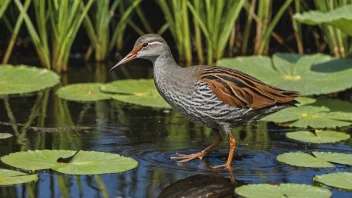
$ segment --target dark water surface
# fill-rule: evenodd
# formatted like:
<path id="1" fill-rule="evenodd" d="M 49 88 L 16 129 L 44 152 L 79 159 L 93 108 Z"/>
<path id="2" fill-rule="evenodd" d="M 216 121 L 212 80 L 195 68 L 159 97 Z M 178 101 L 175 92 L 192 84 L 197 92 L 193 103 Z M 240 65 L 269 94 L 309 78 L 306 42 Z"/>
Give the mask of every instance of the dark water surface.
<path id="1" fill-rule="evenodd" d="M 293 129 L 283 128 L 270 123 L 260 122 L 233 129 L 233 134 L 237 141 L 236 159 L 233 163 L 234 170 L 230 171 L 223 169 L 213 170 L 209 166 L 222 164 L 226 162 L 228 150 L 228 138 L 224 137 L 224 142 L 220 145 L 202 161 L 197 159 L 183 164 L 169 159 L 177 153 L 184 153 L 188 154 L 200 151 L 215 140 L 215 135 L 208 129 L 191 123 L 175 111 L 155 109 L 125 104 L 114 101 L 104 101 L 88 104 L 69 102 L 59 99 L 54 93 L 61 85 L 83 82 L 109 82 L 113 80 L 129 78 L 152 78 L 151 64 L 143 61 L 137 61 L 120 69 L 112 74 L 106 74 L 112 63 L 108 67 L 92 65 L 84 67 L 71 68 L 68 74 L 62 76 L 62 84 L 38 94 L 24 97 L 14 97 L 9 99 L 10 105 L 17 123 L 28 123 L 32 126 L 41 127 L 67 127 L 77 125 L 89 127 L 83 130 L 76 131 L 70 130 L 35 130 L 18 127 L 19 135 L 5 140 L 0 140 L 0 156 L 19 151 L 42 149 L 61 149 L 101 151 L 115 153 L 134 158 L 139 162 L 139 166 L 133 170 L 118 174 L 112 174 L 96 176 L 70 176 L 61 174 L 45 172 L 39 173 L 39 182 L 0 188 L 0 197 L 159 197 L 179 197 L 183 195 L 201 196 L 211 192 L 226 197 L 232 197 L 234 188 L 243 184 L 266 183 L 276 184 L 287 183 L 313 184 L 312 179 L 314 175 L 340 171 L 352 171 L 351 167 L 339 165 L 335 168 L 325 169 L 310 169 L 293 167 L 278 163 L 275 159 L 277 155 L 285 152 L 300 151 L 308 152 L 315 151 L 326 151 L 352 153 L 351 140 L 337 144 L 325 144 L 321 145 L 305 144 L 289 140 L 285 136 L 285 132 Z M 333 193 L 333 197 L 352 197 L 352 192 L 329 188 Z M 1 100 L 0 109 L 0 122 L 9 122 L 8 113 Z M 7 132 L 15 134 L 13 127 L 2 124 L 0 128 L 0 132 Z M 348 131 L 351 135 L 351 129 L 345 128 L 341 131 Z M 0 168 L 10 168 L 1 163 Z"/>

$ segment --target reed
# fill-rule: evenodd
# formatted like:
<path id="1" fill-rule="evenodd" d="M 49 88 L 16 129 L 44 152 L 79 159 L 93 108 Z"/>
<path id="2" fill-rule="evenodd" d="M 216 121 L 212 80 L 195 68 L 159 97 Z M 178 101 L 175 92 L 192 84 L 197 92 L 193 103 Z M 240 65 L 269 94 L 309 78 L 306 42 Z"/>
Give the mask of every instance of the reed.
<path id="1" fill-rule="evenodd" d="M 185 61 L 187 63 L 192 63 L 192 57 L 191 40 L 189 24 L 190 24 L 188 14 L 187 4 L 188 0 L 171 0 L 167 1 L 163 0 L 156 0 L 164 14 L 166 22 L 168 23 L 168 27 L 170 31 L 172 36 L 176 42 L 176 45 L 180 59 L 181 61 Z"/>
<path id="2" fill-rule="evenodd" d="M 238 17 L 241 10 L 245 2 L 244 0 L 232 1 L 219 0 L 215 1 L 206 0 L 204 1 L 188 1 L 187 4 L 193 16 L 196 21 L 195 25 L 195 29 L 197 42 L 197 46 L 196 48 L 199 55 L 202 54 L 202 45 L 199 38 L 199 33 L 197 33 L 198 25 L 206 39 L 207 59 L 208 64 L 212 64 L 214 60 L 220 59 L 223 55 L 226 45 L 229 40 L 231 33 L 234 32 L 235 22 Z M 199 57 L 203 57 L 202 55 Z"/>
<path id="3" fill-rule="evenodd" d="M 8 61 L 12 53 L 13 48 L 16 41 L 17 35 L 18 35 L 23 22 L 25 16 L 24 13 L 20 13 L 20 14 L 18 17 L 15 25 L 14 28 L 10 27 L 9 29 L 12 29 L 12 34 L 6 51 L 2 61 L 2 64 L 6 64 Z M 9 2 L 5 1 L 3 2 L 2 2 L 0 10 L 0 19 L 2 15 L 3 15 L 7 8 L 9 4 Z M 26 0 L 23 8 L 25 11 L 29 8 L 31 1 L 32 0 Z M 9 23 L 8 27 L 10 25 Z"/>
<path id="4" fill-rule="evenodd" d="M 65 0 L 61 1 L 55 0 L 44 1 L 38 0 L 33 0 L 33 5 L 35 12 L 35 20 L 32 21 L 25 9 L 20 0 L 14 0 L 20 12 L 24 17 L 24 20 L 33 43 L 35 47 L 41 63 L 44 67 L 52 69 L 59 73 L 67 70 L 67 65 L 70 52 L 73 42 L 76 37 L 79 28 L 94 0 L 88 0 L 86 5 L 83 0 Z M 50 51 L 49 44 L 50 40 L 52 47 Z M 24 3 L 30 2 L 32 0 L 28 0 Z"/>
<path id="5" fill-rule="evenodd" d="M 123 2 L 120 0 L 115 0 L 111 2 L 110 0 L 100 0 L 95 2 L 93 8 L 89 14 L 85 16 L 84 25 L 87 33 L 90 39 L 92 48 L 87 52 L 95 51 L 95 61 L 102 61 L 106 59 L 112 50 L 117 39 L 122 36 L 125 29 L 126 24 L 133 10 L 137 7 L 141 0 L 137 0 L 132 3 L 127 9 L 122 11 L 122 15 L 117 22 L 114 29 L 113 37 L 111 38 L 112 26 L 111 24 L 117 8 L 122 6 Z M 86 59 L 90 58 L 88 53 L 88 55 L 86 55 Z"/>
<path id="6" fill-rule="evenodd" d="M 255 18 L 257 24 L 256 29 L 256 35 L 254 47 L 254 54 L 259 55 L 264 54 L 268 54 L 269 45 L 271 37 L 272 34 L 275 27 L 284 13 L 288 8 L 292 2 L 294 0 L 289 0 L 285 1 L 273 18 L 271 20 L 272 5 L 272 1 L 270 0 L 259 0 L 258 3 L 257 15 L 255 16 L 254 14 L 254 20 Z"/>
<path id="7" fill-rule="evenodd" d="M 337 57 L 345 57 L 351 54 L 352 54 L 352 41 L 350 37 L 344 33 L 339 29 L 329 25 L 324 24 L 320 26 L 324 34 L 325 40 L 326 41 L 331 52 Z M 314 0 L 315 9 L 319 10 L 323 12 L 327 12 L 335 9 L 338 7 L 352 3 L 352 1 L 350 0 L 334 0 L 336 1 L 328 0 Z"/>
<path id="8" fill-rule="evenodd" d="M 0 20 L 1 18 L 6 10 L 7 10 L 8 5 L 10 4 L 11 0 L 4 0 L 0 1 Z"/>

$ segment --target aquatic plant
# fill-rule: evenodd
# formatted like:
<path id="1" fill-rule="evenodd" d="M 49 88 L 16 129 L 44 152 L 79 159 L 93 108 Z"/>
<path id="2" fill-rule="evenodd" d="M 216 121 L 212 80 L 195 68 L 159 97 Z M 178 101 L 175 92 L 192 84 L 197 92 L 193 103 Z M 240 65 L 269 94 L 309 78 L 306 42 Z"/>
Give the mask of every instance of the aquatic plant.
<path id="1" fill-rule="evenodd" d="M 344 57 L 348 56 L 352 54 L 352 40 L 350 36 L 352 35 L 352 26 L 350 25 L 352 22 L 352 5 L 348 5 L 348 3 L 352 3 L 350 0 L 346 1 L 342 0 L 333 1 L 325 0 L 315 0 L 314 3 L 317 10 L 305 12 L 301 14 L 299 13 L 294 15 L 295 20 L 308 25 L 319 25 L 320 29 L 324 31 L 324 40 L 328 45 L 331 53 L 332 53 L 337 57 Z"/>
<path id="2" fill-rule="evenodd" d="M 85 5 L 83 0 L 75 0 L 61 1 L 51 0 L 47 2 L 38 0 L 33 0 L 33 2 L 35 13 L 35 21 L 32 21 L 21 2 L 18 0 L 14 0 L 17 6 L 24 18 L 27 28 L 37 52 L 42 65 L 52 69 L 59 73 L 67 70 L 67 64 L 72 45 L 76 37 L 79 28 L 94 0 L 89 0 Z M 49 44 L 51 40 L 52 48 L 50 51 Z M 28 0 L 25 3 L 32 1 Z"/>
<path id="3" fill-rule="evenodd" d="M 236 69 L 249 74 L 271 85 L 273 85 L 283 89 L 299 91 L 303 95 L 309 95 L 326 94 L 341 91 L 352 87 L 350 80 L 352 73 L 352 59 L 342 59 L 334 58 L 330 56 L 321 54 L 308 55 L 290 54 L 276 53 L 271 58 L 263 56 L 253 56 L 230 58 L 225 58 L 218 61 L 216 65 L 220 65 L 231 68 Z"/>
<path id="4" fill-rule="evenodd" d="M 16 66 L 10 65 L 0 65 L 0 82 L 1 80 L 0 89 L 0 96 L 7 96 L 16 94 L 21 95 L 43 90 L 47 88 L 51 87 L 59 83 L 60 77 L 56 73 L 46 69 L 43 69 L 21 65 Z"/>
<path id="5" fill-rule="evenodd" d="M 226 1 L 222 0 L 212 1 L 209 0 L 205 1 L 199 1 L 196 0 L 192 1 L 188 1 L 187 4 L 194 18 L 194 22 L 196 45 L 196 49 L 201 61 L 203 60 L 203 53 L 201 40 L 201 35 L 198 29 L 200 28 L 206 39 L 207 59 L 208 64 L 212 64 L 214 60 L 220 59 L 223 55 L 226 45 L 229 40 L 231 33 L 235 31 L 235 22 L 237 19 L 244 3 L 244 0 L 234 1 Z"/>
<path id="6" fill-rule="evenodd" d="M 94 49 L 95 53 L 95 61 L 101 61 L 105 60 L 115 45 L 119 37 L 123 37 L 123 33 L 126 27 L 127 22 L 132 12 L 139 4 L 142 0 L 137 0 L 132 3 L 125 11 L 121 12 L 122 14 L 117 22 L 114 28 L 111 28 L 113 18 L 118 7 L 122 7 L 123 2 L 119 0 L 114 0 L 111 4 L 110 0 L 99 0 L 94 3 L 93 9 L 90 10 L 89 14 L 85 16 L 84 25 L 91 42 L 91 45 L 86 54 L 85 59 L 89 58 L 90 54 Z M 113 30 L 111 36 L 111 29 Z"/>
<path id="7" fill-rule="evenodd" d="M 61 173 L 79 175 L 88 175 L 112 173 L 122 172 L 130 170 L 138 166 L 138 162 L 131 158 L 121 156 L 117 154 L 101 152 L 87 151 L 76 151 L 78 152 L 67 150 L 37 150 L 33 151 L 27 151 L 12 153 L 8 155 L 1 157 L 1 161 L 11 166 L 25 170 L 33 171 L 38 170 L 43 170 L 50 169 Z"/>
<path id="8" fill-rule="evenodd" d="M 191 41 L 189 16 L 188 11 L 187 4 L 188 0 L 174 0 L 170 1 L 160 0 L 156 0 L 163 12 L 166 20 L 168 24 L 168 27 L 173 37 L 176 42 L 176 46 L 179 54 L 180 59 L 188 63 L 192 63 L 192 50 Z"/>

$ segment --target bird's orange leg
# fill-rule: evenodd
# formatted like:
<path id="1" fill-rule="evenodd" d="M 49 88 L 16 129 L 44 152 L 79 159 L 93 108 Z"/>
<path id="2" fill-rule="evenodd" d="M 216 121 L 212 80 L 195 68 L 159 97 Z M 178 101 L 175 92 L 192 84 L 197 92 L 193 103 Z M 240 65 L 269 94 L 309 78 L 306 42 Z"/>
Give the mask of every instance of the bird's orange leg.
<path id="1" fill-rule="evenodd" d="M 210 152 L 212 150 L 218 145 L 222 142 L 222 139 L 218 129 L 214 129 L 212 130 L 216 133 L 217 137 L 216 141 L 212 144 L 203 150 L 203 151 L 196 153 L 188 155 L 184 154 L 179 154 L 175 157 L 171 157 L 172 160 L 177 160 L 179 162 L 186 162 L 192 160 L 196 158 L 198 158 L 202 160 L 204 156 Z"/>
<path id="2" fill-rule="evenodd" d="M 234 153 L 236 146 L 236 141 L 234 137 L 232 136 L 231 131 L 227 134 L 229 134 L 229 139 L 230 149 L 227 161 L 226 163 L 222 165 L 214 166 L 211 168 L 217 168 L 224 167 L 230 169 L 232 168 L 231 164 L 233 159 Z"/>

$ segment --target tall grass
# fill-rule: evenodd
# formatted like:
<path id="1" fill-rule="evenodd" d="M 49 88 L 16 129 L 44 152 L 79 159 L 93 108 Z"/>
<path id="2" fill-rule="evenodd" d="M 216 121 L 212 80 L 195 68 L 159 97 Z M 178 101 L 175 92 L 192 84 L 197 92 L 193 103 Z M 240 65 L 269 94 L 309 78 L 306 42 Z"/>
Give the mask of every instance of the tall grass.
<path id="1" fill-rule="evenodd" d="M 185 61 L 187 63 L 192 63 L 192 54 L 191 37 L 189 27 L 190 22 L 189 21 L 187 4 L 188 0 L 171 0 L 167 1 L 163 0 L 156 0 L 165 16 L 165 20 L 167 21 L 169 30 L 170 30 L 171 34 L 176 42 L 176 45 L 181 61 Z"/>
<path id="2" fill-rule="evenodd" d="M 246 0 L 230 1 L 221 0 L 213 1 L 209 0 L 201 1 L 196 0 L 192 1 L 188 1 L 187 4 L 195 20 L 196 44 L 197 44 L 196 49 L 198 54 L 201 58 L 203 57 L 202 53 L 202 45 L 198 28 L 198 24 L 206 39 L 207 59 L 208 64 L 213 63 L 213 60 L 217 60 L 221 58 L 224 52 L 227 43 L 233 30 L 235 23 L 236 19 L 237 19 L 245 1 Z"/>
<path id="3" fill-rule="evenodd" d="M 258 16 L 253 16 L 257 23 L 256 30 L 256 35 L 254 47 L 254 54 L 268 54 L 269 45 L 271 37 L 272 34 L 275 27 L 284 13 L 290 5 L 291 4 L 293 0 L 286 0 L 272 19 L 271 20 L 272 5 L 272 1 L 270 0 L 259 0 L 258 4 L 257 15 Z"/>
<path id="4" fill-rule="evenodd" d="M 16 23 L 13 29 L 12 30 L 12 35 L 10 40 L 6 51 L 2 61 L 2 64 L 6 64 L 8 61 L 11 55 L 14 45 L 16 41 L 17 35 L 18 35 L 24 19 L 25 15 L 24 13 L 20 13 L 20 14 L 17 19 Z M 9 4 L 9 2 L 5 1 L 3 1 L 1 5 L 0 12 L 0 16 L 2 16 L 6 10 Z M 26 0 L 24 4 L 23 10 L 27 11 L 27 10 L 29 7 L 31 2 L 30 0 Z M 11 29 L 10 27 L 9 29 Z"/>
<path id="5" fill-rule="evenodd" d="M 344 33 L 339 29 L 331 26 L 323 24 L 321 27 L 324 33 L 325 39 L 328 45 L 331 52 L 337 57 L 345 57 L 350 54 L 352 54 L 352 42 L 350 37 Z M 319 10 L 323 12 L 327 12 L 335 9 L 338 7 L 352 3 L 352 1 L 350 0 L 314 0 L 314 4 L 317 10 Z"/>
<path id="6" fill-rule="evenodd" d="M 38 0 L 33 0 L 33 4 L 35 12 L 35 21 L 32 21 L 28 15 L 20 0 L 14 0 L 17 6 L 24 18 L 27 28 L 37 52 L 42 65 L 52 69 L 59 73 L 67 70 L 67 65 L 70 52 L 73 42 L 76 37 L 79 28 L 94 0 L 88 0 L 86 5 L 83 0 L 61 0 L 63 1 L 53 0 L 44 1 Z M 49 44 L 51 40 L 51 49 L 50 51 Z"/>
<path id="7" fill-rule="evenodd" d="M 123 2 L 120 0 L 115 0 L 111 2 L 110 0 L 100 0 L 96 1 L 90 14 L 85 17 L 84 24 L 86 30 L 91 42 L 91 46 L 95 52 L 95 61 L 102 61 L 106 59 L 113 48 L 118 39 L 123 36 L 123 33 L 130 16 L 133 10 L 137 7 L 141 0 L 135 0 L 126 10 L 122 10 L 122 14 L 119 19 L 113 30 L 113 35 L 111 36 L 111 24 L 112 19 L 115 14 L 117 8 L 122 6 Z M 90 56 L 87 54 L 86 59 Z"/>

